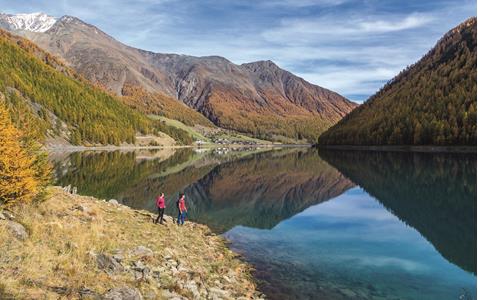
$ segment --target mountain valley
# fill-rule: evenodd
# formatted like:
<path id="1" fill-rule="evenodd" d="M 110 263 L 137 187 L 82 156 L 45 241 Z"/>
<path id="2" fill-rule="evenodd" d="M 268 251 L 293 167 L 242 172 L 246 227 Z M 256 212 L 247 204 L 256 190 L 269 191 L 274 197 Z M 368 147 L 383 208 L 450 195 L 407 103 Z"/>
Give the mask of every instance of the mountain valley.
<path id="1" fill-rule="evenodd" d="M 220 56 L 196 57 L 184 55 L 155 53 L 130 47 L 119 42 L 96 27 L 70 16 L 64 16 L 60 18 L 46 30 L 47 25 L 35 25 L 43 30 L 32 30 L 28 24 L 23 27 L 11 25 L 13 16 L 0 14 L 0 26 L 29 39 L 51 53 L 63 59 L 65 63 L 92 82 L 118 95 L 136 99 L 131 105 L 146 113 L 161 114 L 156 108 L 174 103 L 175 113 L 168 113 L 167 117 L 175 119 L 200 118 L 193 110 L 199 112 L 217 126 L 269 140 L 277 140 L 281 136 L 314 143 L 320 134 L 338 121 L 358 105 L 334 92 L 312 84 L 282 69 L 270 60 L 237 65 Z M 38 17 L 46 18 L 43 14 L 37 14 Z M 184 108 L 177 104 L 187 104 Z M 206 123 L 203 117 L 199 122 Z"/>

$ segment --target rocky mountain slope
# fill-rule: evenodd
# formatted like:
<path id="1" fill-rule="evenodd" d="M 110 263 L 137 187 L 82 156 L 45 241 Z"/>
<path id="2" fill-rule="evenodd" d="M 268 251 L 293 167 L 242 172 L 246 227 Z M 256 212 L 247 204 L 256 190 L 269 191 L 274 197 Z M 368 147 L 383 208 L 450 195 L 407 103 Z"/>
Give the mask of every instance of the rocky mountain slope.
<path id="1" fill-rule="evenodd" d="M 476 73 L 477 55 L 476 18 L 471 18 L 450 31 L 439 41 L 434 48 L 415 64 L 404 70 L 365 103 L 344 118 L 320 137 L 319 143 L 333 145 L 476 145 L 476 110 L 477 80 Z"/>
<path id="2" fill-rule="evenodd" d="M 46 32 L 37 32 L 15 29 L 15 31 L 25 36 L 52 53 L 61 57 L 76 70 L 90 80 L 107 88 L 119 95 L 124 95 L 124 86 L 138 86 L 150 93 L 160 93 L 181 101 L 190 107 L 198 111 L 219 126 L 252 134 L 256 136 L 272 138 L 277 135 L 314 140 L 319 134 L 339 120 L 354 108 L 356 104 L 329 90 L 312 84 L 280 68 L 271 61 L 263 61 L 237 65 L 222 57 L 215 56 L 197 57 L 183 55 L 154 53 L 126 46 L 97 28 L 71 16 L 65 16 L 58 19 Z M 5 26 L 5 18 L 0 15 L 0 25 L 12 31 L 11 27 Z"/>

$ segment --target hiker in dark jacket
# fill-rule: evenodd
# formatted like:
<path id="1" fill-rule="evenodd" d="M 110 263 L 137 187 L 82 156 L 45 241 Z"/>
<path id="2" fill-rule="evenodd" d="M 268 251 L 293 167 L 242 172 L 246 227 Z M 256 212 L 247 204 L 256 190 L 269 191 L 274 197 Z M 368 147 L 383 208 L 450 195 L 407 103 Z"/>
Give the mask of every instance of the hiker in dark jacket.
<path id="1" fill-rule="evenodd" d="M 154 223 L 156 223 L 157 224 L 159 220 L 161 225 L 162 223 L 163 225 L 163 219 L 165 207 L 165 202 L 164 193 L 161 193 L 161 195 L 157 197 L 156 201 L 156 205 L 158 210 L 158 216 Z"/>
<path id="2" fill-rule="evenodd" d="M 179 225 L 183 225 L 184 223 L 187 212 L 187 209 L 185 203 L 185 198 L 184 194 L 181 193 L 177 202 L 176 202 L 178 210 L 178 215 L 177 224 Z"/>

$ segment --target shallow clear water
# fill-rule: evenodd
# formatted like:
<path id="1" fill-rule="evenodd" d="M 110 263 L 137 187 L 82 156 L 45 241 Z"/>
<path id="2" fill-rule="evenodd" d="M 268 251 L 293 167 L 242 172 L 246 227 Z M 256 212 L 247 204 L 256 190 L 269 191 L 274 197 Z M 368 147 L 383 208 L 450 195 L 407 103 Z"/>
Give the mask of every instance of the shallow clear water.
<path id="1" fill-rule="evenodd" d="M 154 210 L 154 196 L 160 192 L 165 192 L 167 199 L 167 213 L 175 215 L 174 202 L 179 192 L 185 192 L 191 220 L 205 223 L 231 241 L 231 247 L 254 265 L 261 289 L 272 299 L 476 299 L 476 154 L 433 154 L 313 150 L 288 148 L 268 151 L 208 151 L 199 153 L 191 150 L 152 152 L 95 152 L 58 155 L 52 158 L 56 164 L 58 183 L 62 185 L 71 184 L 78 187 L 80 193 L 105 198 L 114 198 L 133 207 Z"/>
<path id="2" fill-rule="evenodd" d="M 271 230 L 261 230 L 239 226 L 227 232 L 224 236 L 233 241 L 233 248 L 242 253 L 254 264 L 258 267 L 258 277 L 266 282 L 264 289 L 266 293 L 278 299 L 292 298 L 309 299 L 348 299 L 352 298 L 371 299 L 457 299 L 467 291 L 471 294 L 475 291 L 475 277 L 444 259 L 429 242 L 424 239 L 418 231 L 406 225 L 360 188 L 355 188 L 332 200 L 311 207 L 289 219 L 282 222 Z"/>

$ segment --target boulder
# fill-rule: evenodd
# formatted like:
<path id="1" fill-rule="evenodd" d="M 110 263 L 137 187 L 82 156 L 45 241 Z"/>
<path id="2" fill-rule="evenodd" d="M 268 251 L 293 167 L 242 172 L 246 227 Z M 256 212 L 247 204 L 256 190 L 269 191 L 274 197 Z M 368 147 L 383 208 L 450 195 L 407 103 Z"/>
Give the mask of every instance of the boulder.
<path id="1" fill-rule="evenodd" d="M 174 292 L 165 289 L 162 291 L 162 295 L 164 299 L 175 300 L 181 300 L 185 299 L 185 298 L 181 296 Z"/>
<path id="2" fill-rule="evenodd" d="M 193 296 L 193 299 L 200 299 L 201 297 L 200 293 L 197 286 L 196 282 L 192 280 L 191 280 L 186 283 L 185 288 L 191 292 Z"/>
<path id="3" fill-rule="evenodd" d="M 120 263 L 124 260 L 124 256 L 121 254 L 116 254 L 111 257 L 114 259 L 119 263 Z"/>
<path id="4" fill-rule="evenodd" d="M 178 265 L 177 261 L 173 259 L 169 259 L 168 262 L 168 264 L 172 266 L 177 267 Z"/>
<path id="5" fill-rule="evenodd" d="M 108 255 L 104 254 L 99 254 L 96 256 L 96 260 L 99 268 L 106 271 L 107 273 L 111 273 L 120 272 L 124 270 L 124 267 L 116 260 L 112 257 Z"/>
<path id="6" fill-rule="evenodd" d="M 212 298 L 216 297 L 220 299 L 229 298 L 230 296 L 229 292 L 225 290 L 217 288 L 209 288 L 209 293 L 212 297 Z"/>
<path id="7" fill-rule="evenodd" d="M 22 224 L 12 221 L 11 222 L 10 220 L 6 222 L 7 227 L 9 230 L 17 239 L 22 240 L 26 240 L 29 236 L 25 228 Z"/>
<path id="8" fill-rule="evenodd" d="M 154 291 L 150 290 L 145 293 L 144 298 L 148 300 L 154 300 L 158 299 L 158 296 Z"/>
<path id="9" fill-rule="evenodd" d="M 134 262 L 132 268 L 135 279 L 138 280 L 146 279 L 149 277 L 150 271 L 149 267 L 145 266 L 142 261 L 136 261 L 138 262 Z"/>
<path id="10" fill-rule="evenodd" d="M 79 204 L 73 208 L 76 208 L 74 209 L 87 213 L 88 215 L 91 211 L 90 207 L 86 206 L 88 205 L 83 204 Z"/>
<path id="11" fill-rule="evenodd" d="M 140 258 L 147 257 L 152 257 L 154 254 L 154 252 L 150 249 L 144 246 L 138 246 L 130 252 L 130 255 L 136 257 L 142 257 Z"/>
<path id="12" fill-rule="evenodd" d="M 81 299 L 96 300 L 100 300 L 101 298 L 99 294 L 92 290 L 85 287 L 82 287 L 78 292 L 80 300 Z"/>
<path id="13" fill-rule="evenodd" d="M 112 256 L 117 262 L 122 263 L 125 258 L 125 254 L 123 249 L 116 249 L 112 251 Z"/>
<path id="14" fill-rule="evenodd" d="M 119 202 L 115 199 L 111 199 L 107 202 L 114 205 L 119 205 Z"/>
<path id="15" fill-rule="evenodd" d="M 133 263 L 133 269 L 141 272 L 145 270 L 149 270 L 149 268 L 145 265 L 144 264 L 142 261 L 137 261 Z"/>
<path id="16" fill-rule="evenodd" d="M 15 218 L 15 216 L 10 212 L 6 210 L 2 211 L 2 213 L 5 218 L 9 220 L 14 220 Z"/>
<path id="17" fill-rule="evenodd" d="M 115 288 L 111 289 L 104 295 L 103 299 L 106 300 L 143 300 L 143 298 L 141 294 L 138 290 L 134 288 L 124 287 L 118 287 L 120 288 Z"/>

